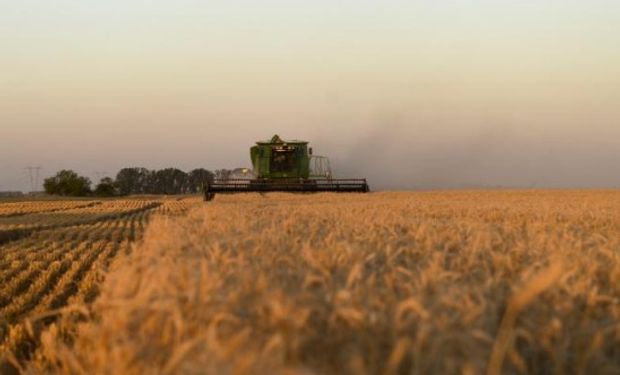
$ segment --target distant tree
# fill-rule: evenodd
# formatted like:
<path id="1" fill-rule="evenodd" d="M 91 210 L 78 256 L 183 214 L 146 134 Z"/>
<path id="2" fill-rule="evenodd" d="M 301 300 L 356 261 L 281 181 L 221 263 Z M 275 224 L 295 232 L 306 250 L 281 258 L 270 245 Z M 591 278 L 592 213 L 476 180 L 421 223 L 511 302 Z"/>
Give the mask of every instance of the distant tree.
<path id="1" fill-rule="evenodd" d="M 149 171 L 148 175 L 146 176 L 146 180 L 144 184 L 145 192 L 145 193 L 150 194 L 164 194 L 161 192 L 161 188 L 159 180 L 160 180 L 160 176 L 158 176 L 157 171 L 153 170 L 154 171 Z"/>
<path id="2" fill-rule="evenodd" d="M 187 193 L 193 194 L 201 191 L 203 184 L 207 182 L 212 182 L 215 176 L 214 173 L 203 168 L 198 168 L 191 171 L 188 175 L 188 188 Z"/>
<path id="3" fill-rule="evenodd" d="M 177 168 L 169 168 L 158 170 L 149 170 L 145 168 L 123 168 L 118 173 L 114 185 L 116 189 L 116 193 L 121 195 L 140 194 L 163 194 L 168 195 L 194 193 L 199 192 L 204 181 L 212 181 L 214 177 L 214 173 L 202 168 L 193 169 L 189 174 Z"/>
<path id="4" fill-rule="evenodd" d="M 44 188 L 47 193 L 52 195 L 71 196 L 85 196 L 91 193 L 91 181 L 86 177 L 80 176 L 75 172 L 71 170 L 61 170 L 55 176 L 44 179 Z"/>
<path id="5" fill-rule="evenodd" d="M 152 190 L 150 192 L 154 194 L 164 194 L 168 195 L 179 194 L 183 194 L 187 190 L 188 182 L 188 176 L 184 171 L 174 168 L 168 168 L 156 171 L 151 176 L 151 186 Z"/>
<path id="6" fill-rule="evenodd" d="M 150 189 L 150 179 L 151 173 L 148 169 L 144 168 L 132 167 L 134 168 L 124 168 L 119 171 L 116 177 L 115 184 L 119 194 L 121 195 L 140 194 L 148 193 Z"/>
<path id="7" fill-rule="evenodd" d="M 138 171 L 137 173 L 138 168 L 122 168 L 117 174 L 115 182 L 116 186 L 119 190 L 119 194 L 124 195 L 128 195 L 134 193 L 138 185 L 139 178 Z"/>
<path id="8" fill-rule="evenodd" d="M 100 180 L 99 184 L 95 187 L 94 193 L 96 196 L 105 197 L 110 197 L 116 195 L 116 190 L 115 181 L 109 177 L 105 177 Z"/>

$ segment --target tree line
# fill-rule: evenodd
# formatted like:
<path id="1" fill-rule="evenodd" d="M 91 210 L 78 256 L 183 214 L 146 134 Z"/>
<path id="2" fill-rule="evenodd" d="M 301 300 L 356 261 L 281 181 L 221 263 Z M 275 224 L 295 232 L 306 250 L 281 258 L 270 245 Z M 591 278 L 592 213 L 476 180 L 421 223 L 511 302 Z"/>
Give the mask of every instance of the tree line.
<path id="1" fill-rule="evenodd" d="M 161 195 L 192 194 L 200 192 L 204 183 L 212 181 L 216 175 L 226 174 L 226 170 L 219 170 L 214 173 L 203 168 L 197 168 L 187 173 L 177 168 L 169 168 L 158 170 L 134 167 L 121 169 L 117 174 L 115 179 L 108 177 L 103 177 L 93 189 L 91 180 L 87 177 L 81 176 L 71 170 L 61 170 L 55 175 L 44 180 L 44 189 L 47 194 L 67 196 L 119 196 L 139 194 L 156 194 Z"/>

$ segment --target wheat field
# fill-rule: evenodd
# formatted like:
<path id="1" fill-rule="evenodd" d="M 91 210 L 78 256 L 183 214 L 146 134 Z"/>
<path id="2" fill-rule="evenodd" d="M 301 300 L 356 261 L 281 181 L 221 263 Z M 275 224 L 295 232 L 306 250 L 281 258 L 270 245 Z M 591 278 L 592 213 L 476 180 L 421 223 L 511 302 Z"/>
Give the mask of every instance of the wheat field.
<path id="1" fill-rule="evenodd" d="M 42 208 L 19 207 L 19 216 L 0 206 L 0 229 L 26 231 L 0 246 L 0 320 L 5 321 L 0 339 L 5 370 L 32 374 L 49 373 L 84 374 L 476 374 L 485 373 L 620 374 L 620 191 L 445 191 L 299 195 L 285 194 L 218 196 L 208 205 L 196 199 L 160 201 L 113 201 Z M 45 223 L 16 220 L 28 216 L 47 218 Z M 85 214 L 66 215 L 71 210 Z"/>
<path id="2" fill-rule="evenodd" d="M 99 287 L 109 266 L 118 255 L 129 252 L 131 242 L 140 239 L 150 218 L 157 216 L 168 216 L 181 214 L 195 204 L 195 199 L 185 199 L 181 200 L 152 198 L 97 201 L 77 200 L 10 202 L 0 203 L 0 352 L 2 356 L 23 361 L 28 359 L 37 347 L 40 333 L 56 320 L 57 314 L 53 312 L 71 305 L 90 304 L 99 293 Z M 5 357 L 0 373 L 8 368 Z"/>

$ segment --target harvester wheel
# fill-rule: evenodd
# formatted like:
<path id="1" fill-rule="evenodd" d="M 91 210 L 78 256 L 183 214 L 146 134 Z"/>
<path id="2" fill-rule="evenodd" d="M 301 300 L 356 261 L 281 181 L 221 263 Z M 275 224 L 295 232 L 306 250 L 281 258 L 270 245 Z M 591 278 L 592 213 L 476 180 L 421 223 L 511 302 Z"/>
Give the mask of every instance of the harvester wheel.
<path id="1" fill-rule="evenodd" d="M 208 202 L 209 201 L 213 200 L 215 193 L 214 193 L 209 190 L 209 185 L 210 184 L 206 183 L 204 185 L 203 183 L 204 200 Z"/>

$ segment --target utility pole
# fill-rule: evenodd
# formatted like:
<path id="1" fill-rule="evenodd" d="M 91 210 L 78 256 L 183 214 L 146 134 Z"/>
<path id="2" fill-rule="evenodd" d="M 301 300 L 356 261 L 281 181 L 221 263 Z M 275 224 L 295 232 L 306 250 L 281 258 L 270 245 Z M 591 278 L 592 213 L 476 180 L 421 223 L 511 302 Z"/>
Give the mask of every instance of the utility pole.
<path id="1" fill-rule="evenodd" d="M 40 188 L 39 183 L 40 172 L 43 168 L 39 166 L 28 166 L 24 169 L 28 171 L 31 187 L 31 192 L 35 192 Z"/>

